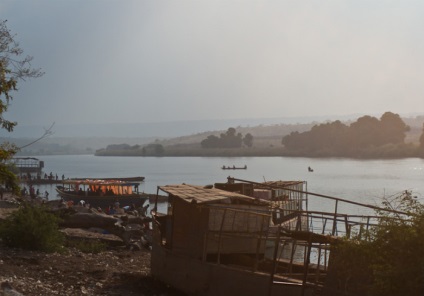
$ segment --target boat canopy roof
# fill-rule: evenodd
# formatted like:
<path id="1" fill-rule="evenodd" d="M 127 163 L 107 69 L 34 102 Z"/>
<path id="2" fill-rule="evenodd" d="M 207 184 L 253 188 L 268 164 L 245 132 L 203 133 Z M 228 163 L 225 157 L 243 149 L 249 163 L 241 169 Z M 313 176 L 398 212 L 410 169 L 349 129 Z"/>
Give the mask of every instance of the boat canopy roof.
<path id="1" fill-rule="evenodd" d="M 39 160 L 38 158 L 30 157 L 13 157 L 12 160 L 32 160 L 39 161 Z"/>
<path id="2" fill-rule="evenodd" d="M 112 180 L 92 179 L 88 179 L 84 180 L 63 180 L 62 184 L 79 185 L 100 186 L 136 186 L 141 185 L 137 182 L 129 182 L 118 180 Z"/>
<path id="3" fill-rule="evenodd" d="M 271 205 L 268 201 L 261 200 L 234 192 L 231 192 L 215 188 L 185 184 L 179 185 L 173 185 L 159 186 L 159 189 L 165 192 L 183 200 L 190 203 L 208 204 L 215 203 L 230 203 L 241 202 L 250 204 L 263 205 Z"/>

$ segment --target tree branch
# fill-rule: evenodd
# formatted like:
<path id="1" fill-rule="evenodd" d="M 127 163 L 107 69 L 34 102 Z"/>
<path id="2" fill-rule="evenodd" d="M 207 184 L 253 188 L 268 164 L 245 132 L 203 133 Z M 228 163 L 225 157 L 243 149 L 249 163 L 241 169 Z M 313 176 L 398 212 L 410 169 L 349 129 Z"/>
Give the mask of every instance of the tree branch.
<path id="1" fill-rule="evenodd" d="M 54 121 L 51 126 L 47 129 L 44 128 L 44 130 L 45 130 L 43 135 L 37 139 L 23 146 L 19 147 L 18 148 L 18 149 L 22 149 L 27 147 L 47 137 L 53 134 L 53 133 L 52 129 L 55 123 Z"/>

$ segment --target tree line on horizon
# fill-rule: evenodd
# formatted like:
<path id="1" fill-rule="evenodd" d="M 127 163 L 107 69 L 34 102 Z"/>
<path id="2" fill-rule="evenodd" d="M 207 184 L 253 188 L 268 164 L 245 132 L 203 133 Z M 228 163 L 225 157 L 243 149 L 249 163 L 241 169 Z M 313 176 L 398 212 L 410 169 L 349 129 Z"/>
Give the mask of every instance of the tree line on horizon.
<path id="1" fill-rule="evenodd" d="M 237 133 L 235 128 L 230 127 L 225 133 L 221 133 L 219 138 L 214 135 L 210 135 L 200 143 L 202 148 L 241 148 L 243 144 L 248 147 L 253 147 L 253 137 L 249 132 L 243 137 L 242 133 Z"/>
<path id="2" fill-rule="evenodd" d="M 420 138 L 420 144 L 417 146 L 411 143 L 407 144 L 405 142 L 406 132 L 410 131 L 410 127 L 403 121 L 399 115 L 391 112 L 385 112 L 380 119 L 368 115 L 360 117 L 354 122 L 349 125 L 344 124 L 338 120 L 333 122 L 316 125 L 312 127 L 310 131 L 302 132 L 293 132 L 283 137 L 281 142 L 284 147 L 284 151 L 290 155 L 297 156 L 319 156 L 324 157 L 328 156 L 341 157 L 401 157 L 424 156 L 424 132 Z"/>
<path id="3" fill-rule="evenodd" d="M 303 132 L 295 131 L 283 137 L 281 141 L 282 147 L 253 147 L 253 137 L 249 132 L 244 136 L 231 126 L 225 133 L 221 133 L 219 137 L 215 135 L 209 135 L 198 144 L 169 146 L 163 146 L 158 140 L 154 143 L 142 146 L 138 145 L 133 146 L 126 144 L 110 145 L 105 149 L 98 149 L 95 155 L 102 156 L 116 156 L 120 155 L 135 156 L 291 156 L 314 157 L 335 157 L 372 158 L 376 159 L 383 158 L 424 157 L 424 131 L 421 135 L 418 145 L 414 143 L 405 143 L 406 133 L 411 130 L 399 115 L 391 112 L 386 112 L 379 118 L 366 115 L 359 118 L 354 122 L 348 125 L 338 120 L 331 122 L 313 125 L 310 130 Z M 244 146 L 252 149 L 240 149 Z"/>

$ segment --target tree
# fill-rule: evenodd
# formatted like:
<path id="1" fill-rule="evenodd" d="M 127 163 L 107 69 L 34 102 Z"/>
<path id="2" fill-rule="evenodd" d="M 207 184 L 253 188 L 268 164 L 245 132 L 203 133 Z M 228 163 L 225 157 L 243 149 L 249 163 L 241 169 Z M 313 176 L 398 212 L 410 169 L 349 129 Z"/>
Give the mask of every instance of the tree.
<path id="1" fill-rule="evenodd" d="M 379 146 L 381 139 L 380 126 L 381 128 L 380 122 L 377 118 L 366 115 L 357 119 L 357 121 L 352 123 L 349 128 L 350 147 L 357 149 L 366 148 L 370 146 Z"/>
<path id="2" fill-rule="evenodd" d="M 218 148 L 219 146 L 220 140 L 221 139 L 214 135 L 210 135 L 205 139 L 201 141 L 201 144 L 202 148 Z"/>
<path id="3" fill-rule="evenodd" d="M 234 137 L 236 134 L 236 129 L 231 127 L 230 127 L 225 134 L 226 137 Z"/>
<path id="4" fill-rule="evenodd" d="M 402 147 L 407 132 L 410 128 L 403 121 L 398 114 L 387 112 L 382 115 L 381 120 L 370 116 L 365 116 L 361 117 L 355 122 L 348 126 L 337 120 L 333 122 L 313 126 L 310 130 L 302 133 L 294 132 L 283 137 L 282 143 L 287 151 L 294 152 L 298 155 L 331 156 L 370 156 L 377 151 L 386 155 L 398 156 L 391 147 Z M 407 155 L 407 150 L 399 150 L 403 155 Z"/>
<path id="5" fill-rule="evenodd" d="M 44 74 L 41 70 L 32 68 L 31 63 L 33 57 L 29 56 L 23 56 L 23 51 L 15 40 L 15 35 L 13 35 L 7 27 L 5 20 L 0 20 L 0 128 L 4 129 L 8 132 L 12 132 L 17 123 L 13 121 L 9 120 L 4 117 L 13 98 L 12 93 L 17 90 L 18 81 L 27 79 L 40 77 Z M 7 184 L 13 188 L 17 192 L 18 188 L 15 175 L 11 172 L 6 164 L 7 160 L 13 157 L 19 148 L 15 145 L 8 142 L 0 143 L 0 183 Z"/>
<path id="6" fill-rule="evenodd" d="M 381 128 L 382 138 L 383 144 L 388 144 L 390 143 L 395 144 L 404 143 L 405 136 L 405 132 L 409 131 L 410 127 L 406 125 L 399 115 L 391 112 L 385 112 L 382 116 L 380 120 L 381 124 Z"/>
<path id="7" fill-rule="evenodd" d="M 163 155 L 165 151 L 163 145 L 159 144 L 156 144 L 154 149 L 155 153 L 157 156 L 161 156 Z"/>
<path id="8" fill-rule="evenodd" d="M 253 145 L 253 136 L 249 133 L 247 133 L 243 139 L 244 146 L 245 144 L 248 147 L 252 147 Z"/>
<path id="9" fill-rule="evenodd" d="M 424 156 L 424 122 L 423 125 L 422 133 L 419 139 L 420 144 L 419 147 L 420 155 Z"/>
<path id="10" fill-rule="evenodd" d="M 243 137 L 241 133 L 236 133 L 236 129 L 231 127 L 225 132 L 227 133 L 221 133 L 219 139 L 217 136 L 213 135 L 208 136 L 207 138 L 201 141 L 201 144 L 202 148 L 240 148 L 242 145 L 243 141 Z"/>
<path id="11" fill-rule="evenodd" d="M 339 121 L 334 121 L 336 122 L 322 124 L 313 126 L 311 130 L 303 133 L 293 132 L 290 134 L 283 137 L 282 143 L 288 151 L 296 151 L 314 154 L 319 154 L 323 153 L 326 154 L 330 153 L 334 155 L 339 155 L 345 151 L 346 143 L 345 139 L 348 128 L 347 126 Z"/>
<path id="12" fill-rule="evenodd" d="M 241 133 L 236 133 L 236 129 L 231 127 L 230 127 L 224 135 L 224 133 L 220 135 L 220 147 L 223 148 L 240 148 L 242 144 L 242 137 Z"/>

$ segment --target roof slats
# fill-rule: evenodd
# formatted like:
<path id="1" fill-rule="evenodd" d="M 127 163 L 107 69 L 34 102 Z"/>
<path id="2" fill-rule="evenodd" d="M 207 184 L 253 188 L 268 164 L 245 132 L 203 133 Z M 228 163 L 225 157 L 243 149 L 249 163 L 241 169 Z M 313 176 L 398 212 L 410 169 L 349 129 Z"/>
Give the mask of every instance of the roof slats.
<path id="1" fill-rule="evenodd" d="M 226 191 L 220 189 L 212 188 L 208 188 L 201 186 L 192 185 L 184 184 L 179 185 L 173 185 L 159 186 L 159 189 L 165 192 L 188 202 L 205 203 L 210 203 L 222 201 L 227 200 L 238 200 L 250 203 L 256 203 L 260 202 L 265 204 L 267 202 L 262 202 L 257 199 L 244 195 L 237 193 Z"/>

